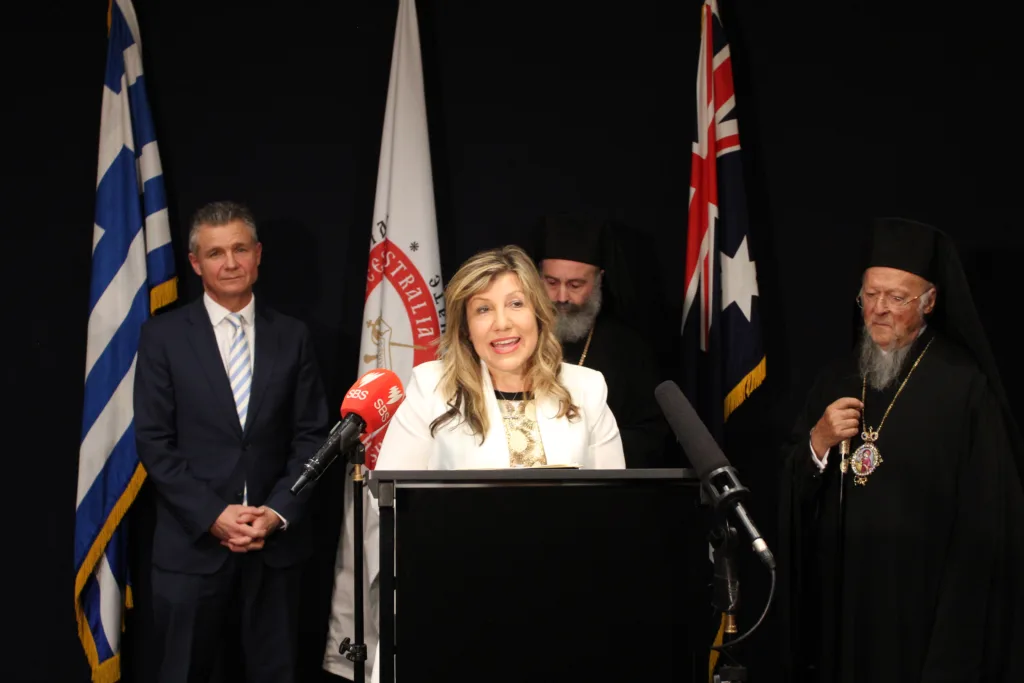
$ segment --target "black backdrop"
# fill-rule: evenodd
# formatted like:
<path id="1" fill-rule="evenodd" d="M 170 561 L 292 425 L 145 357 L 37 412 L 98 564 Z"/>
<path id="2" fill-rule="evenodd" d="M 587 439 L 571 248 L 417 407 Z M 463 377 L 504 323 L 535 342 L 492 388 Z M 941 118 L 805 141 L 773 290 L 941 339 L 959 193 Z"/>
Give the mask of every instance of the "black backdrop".
<path id="1" fill-rule="evenodd" d="M 851 247 L 866 216 L 898 213 L 938 224 L 957 239 L 1008 388 L 1019 409 L 1021 361 L 1014 351 L 1005 304 L 1020 281 L 1013 273 L 1024 250 L 1013 204 L 1022 148 L 1020 128 L 1004 115 L 1006 98 L 1020 87 L 1019 52 L 1010 21 L 928 2 L 789 4 L 721 0 L 731 44 L 768 356 L 768 379 L 734 418 L 729 453 L 755 497 L 752 513 L 772 540 L 779 446 L 817 367 L 846 348 L 851 337 Z M 665 283 L 649 295 L 665 310 L 651 334 L 669 341 L 679 320 L 700 0 L 609 2 L 523 0 L 514 4 L 419 0 L 443 272 L 449 277 L 463 259 L 482 248 L 518 241 L 523 226 L 545 211 L 571 211 L 622 219 L 635 227 Z M 257 296 L 310 324 L 332 406 L 355 377 L 366 256 L 396 1 L 266 3 L 216 0 L 201 3 L 137 0 L 145 67 L 165 173 L 185 301 L 201 294 L 183 251 L 189 214 L 204 201 L 228 197 L 250 203 L 260 222 L 265 255 Z M 104 0 L 19 4 L 8 8 L 2 44 L 6 94 L 3 213 L 7 247 L 2 289 L 8 314 L 6 382 L 14 407 L 6 421 L 6 613 L 13 628 L 4 679 L 21 681 L 88 680 L 72 612 L 72 538 L 101 88 L 106 45 Z M 320 550 L 311 567 L 303 637 L 314 672 L 321 652 L 338 520 L 339 482 L 326 482 L 317 504 Z M 776 640 L 770 623 L 744 654 L 757 680 L 767 680 Z M 138 644 L 144 606 L 129 620 L 127 680 L 144 680 L 145 652 Z M 766 583 L 755 564 L 743 566 L 748 618 L 759 609 Z M 145 570 L 147 490 L 132 513 L 137 563 Z"/>

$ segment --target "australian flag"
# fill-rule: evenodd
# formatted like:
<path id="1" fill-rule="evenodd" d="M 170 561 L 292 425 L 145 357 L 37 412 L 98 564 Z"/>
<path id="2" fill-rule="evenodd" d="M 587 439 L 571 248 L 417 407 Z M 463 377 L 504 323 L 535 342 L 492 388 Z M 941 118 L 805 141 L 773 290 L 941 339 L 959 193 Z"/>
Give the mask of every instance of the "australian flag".
<path id="1" fill-rule="evenodd" d="M 684 355 L 684 392 L 719 444 L 723 445 L 725 421 L 766 378 L 766 362 L 761 335 L 756 268 L 751 246 L 741 162 L 741 151 L 729 45 L 725 36 L 716 0 L 706 0 L 702 10 L 701 42 L 696 83 L 696 132 L 692 152 L 682 332 Z"/>

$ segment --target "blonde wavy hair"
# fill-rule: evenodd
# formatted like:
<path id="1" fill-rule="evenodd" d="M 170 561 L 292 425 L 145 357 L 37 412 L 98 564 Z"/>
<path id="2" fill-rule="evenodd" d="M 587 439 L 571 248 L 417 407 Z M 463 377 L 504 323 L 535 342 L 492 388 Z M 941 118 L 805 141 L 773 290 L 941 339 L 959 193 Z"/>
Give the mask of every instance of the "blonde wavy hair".
<path id="1" fill-rule="evenodd" d="M 525 365 L 525 387 L 536 396 L 543 395 L 551 397 L 560 402 L 557 417 L 567 417 L 571 422 L 579 418 L 579 407 L 573 404 L 571 394 L 560 379 L 562 348 L 554 333 L 555 312 L 535 265 L 522 248 L 512 245 L 478 253 L 463 264 L 445 288 L 446 328 L 440 339 L 438 355 L 443 364 L 439 387 L 449 409 L 430 423 L 430 431 L 433 436 L 437 429 L 453 420 L 461 418 L 483 442 L 489 429 L 480 359 L 469 337 L 467 306 L 472 297 L 487 289 L 497 278 L 509 272 L 517 276 L 537 321 L 538 339 L 534 353 Z"/>

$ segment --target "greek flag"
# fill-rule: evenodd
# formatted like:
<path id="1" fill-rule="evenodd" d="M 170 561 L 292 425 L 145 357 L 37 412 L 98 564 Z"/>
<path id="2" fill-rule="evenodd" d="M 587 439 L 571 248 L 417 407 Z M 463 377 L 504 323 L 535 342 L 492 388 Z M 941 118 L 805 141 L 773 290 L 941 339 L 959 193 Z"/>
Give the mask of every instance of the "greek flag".
<path id="1" fill-rule="evenodd" d="M 177 300 L 177 284 L 161 165 L 146 95 L 138 24 L 131 0 L 111 0 L 108 10 L 108 49 L 102 101 L 85 375 L 85 385 L 76 506 L 75 545 L 75 607 L 80 638 L 96 683 L 120 681 L 120 642 L 125 608 L 132 606 L 127 561 L 127 533 L 122 521 L 146 477 L 135 448 L 132 390 L 140 329 L 144 321 L 159 308 Z"/>

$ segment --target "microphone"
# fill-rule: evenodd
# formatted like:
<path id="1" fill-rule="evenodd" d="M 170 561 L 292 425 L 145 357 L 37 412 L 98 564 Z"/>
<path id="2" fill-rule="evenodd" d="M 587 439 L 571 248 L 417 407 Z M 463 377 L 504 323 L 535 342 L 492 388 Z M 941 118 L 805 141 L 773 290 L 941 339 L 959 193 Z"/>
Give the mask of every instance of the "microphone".
<path id="1" fill-rule="evenodd" d="M 765 541 L 751 520 L 741 501 L 749 494 L 749 490 L 740 484 L 735 471 L 724 454 L 676 383 L 672 381 L 664 381 L 655 388 L 655 397 L 671 428 L 701 480 L 702 484 L 711 497 L 716 510 L 722 515 L 732 510 L 752 541 L 753 550 L 770 569 L 775 570 L 775 560 Z"/>
<path id="2" fill-rule="evenodd" d="M 371 435 L 386 425 L 405 398 L 402 383 L 395 373 L 386 369 L 375 369 L 366 373 L 354 383 L 345 396 L 340 411 L 342 418 L 331 430 L 327 439 L 303 467 L 303 471 L 291 488 L 291 493 L 296 495 L 311 482 L 316 481 L 340 454 L 358 442 L 364 434 Z"/>

